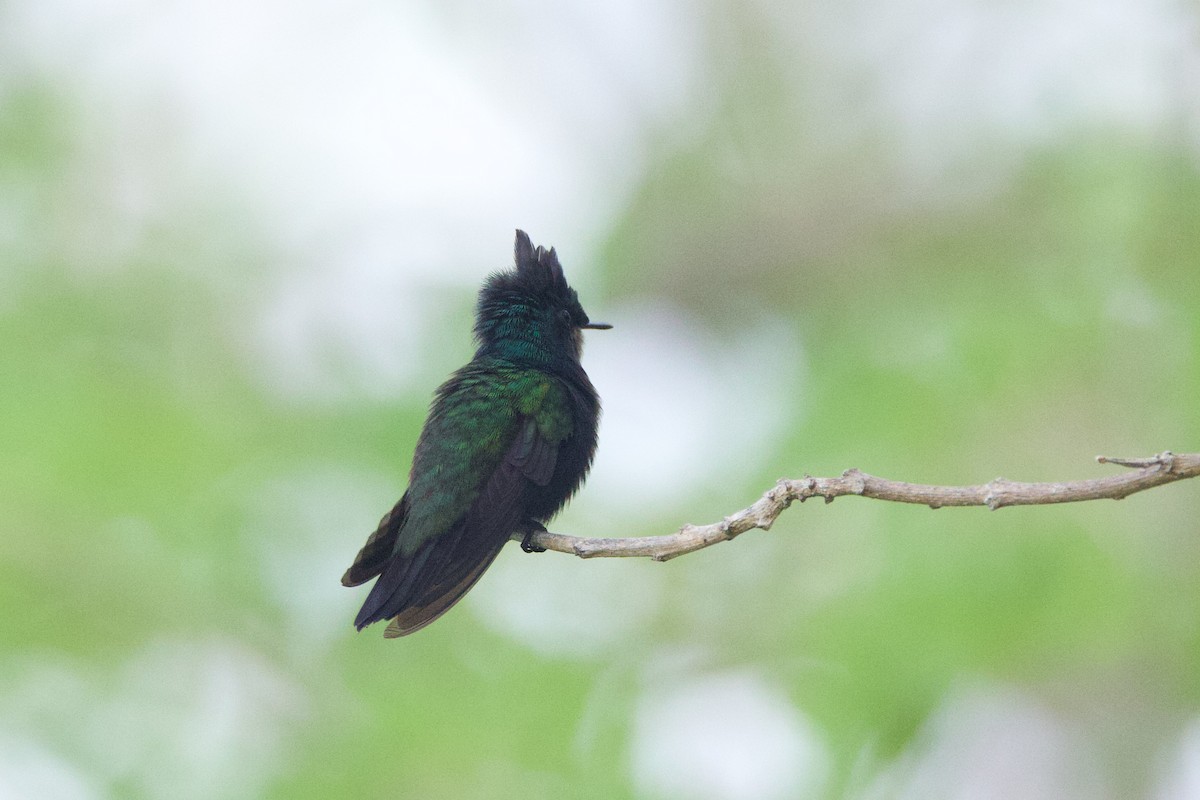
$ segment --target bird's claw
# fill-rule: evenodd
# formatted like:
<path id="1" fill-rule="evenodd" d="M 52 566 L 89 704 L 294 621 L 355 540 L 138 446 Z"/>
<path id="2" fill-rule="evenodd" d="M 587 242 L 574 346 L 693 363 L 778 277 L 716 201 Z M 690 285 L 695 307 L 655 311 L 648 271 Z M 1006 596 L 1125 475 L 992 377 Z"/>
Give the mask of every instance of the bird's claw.
<path id="1" fill-rule="evenodd" d="M 527 553 L 538 553 L 545 552 L 546 548 L 537 545 L 532 542 L 532 538 L 535 534 L 546 532 L 546 528 L 542 525 L 531 521 L 521 541 L 521 549 Z"/>

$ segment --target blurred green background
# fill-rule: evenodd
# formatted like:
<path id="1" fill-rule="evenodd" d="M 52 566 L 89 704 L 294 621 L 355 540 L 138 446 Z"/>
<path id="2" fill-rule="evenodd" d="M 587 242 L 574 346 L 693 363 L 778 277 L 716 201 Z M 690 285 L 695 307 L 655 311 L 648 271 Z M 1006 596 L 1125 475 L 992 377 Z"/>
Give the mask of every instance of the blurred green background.
<path id="1" fill-rule="evenodd" d="M 939 483 L 1070 479 L 1113 474 L 1091 458 L 1200 450 L 1200 10 L 1175 2 L 752 2 L 268 3 L 11 1 L 0 8 L 0 798 L 1156 798 L 1200 798 L 1200 486 L 1187 481 L 1116 502 L 1001 510 L 929 509 L 853 499 L 794 507 L 772 529 L 665 564 L 505 552 L 465 602 L 431 628 L 399 642 L 349 625 L 365 591 L 340 588 L 340 573 L 401 491 L 431 390 L 470 355 L 470 309 L 483 276 L 508 264 L 513 227 L 558 250 L 590 314 L 617 327 L 589 337 L 584 360 L 606 404 L 599 454 L 590 484 L 551 528 L 576 535 L 649 535 L 716 520 L 751 503 L 780 476 L 827 475 L 852 467 L 895 479 Z"/>

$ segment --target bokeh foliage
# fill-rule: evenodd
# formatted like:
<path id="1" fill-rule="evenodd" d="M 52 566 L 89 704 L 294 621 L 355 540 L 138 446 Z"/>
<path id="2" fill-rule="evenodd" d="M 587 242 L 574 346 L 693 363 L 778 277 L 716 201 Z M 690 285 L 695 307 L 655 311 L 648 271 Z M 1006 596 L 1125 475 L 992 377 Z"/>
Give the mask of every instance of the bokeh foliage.
<path id="1" fill-rule="evenodd" d="M 234 685 L 253 669 L 269 675 L 261 706 L 234 704 L 229 717 L 253 729 L 256 713 L 274 719 L 258 771 L 218 736 L 213 779 L 196 796 L 340 797 L 636 797 L 645 791 L 631 768 L 638 712 L 648 694 L 687 676 L 749 669 L 770 681 L 816 728 L 829 763 L 816 796 L 855 796 L 927 738 L 931 718 L 962 687 L 1015 687 L 1082 729 L 1106 797 L 1147 792 L 1200 707 L 1200 488 L 1185 482 L 1113 503 L 999 511 L 912 508 L 855 500 L 792 508 L 772 530 L 666 564 L 580 563 L 548 553 L 537 570 L 594 571 L 658 585 L 653 606 L 609 606 L 638 620 L 618 639 L 584 657 L 541 652 L 485 623 L 467 604 L 419 635 L 396 643 L 350 630 L 354 598 L 346 592 L 344 613 L 297 615 L 285 599 L 323 598 L 402 483 L 430 390 L 456 363 L 440 351 L 414 352 L 424 382 L 386 400 L 363 393 L 317 403 L 284 396 L 263 382 L 253 353 L 255 304 L 292 275 L 287 255 L 221 191 L 152 214 L 116 245 L 96 233 L 119 225 L 110 198 L 89 190 L 89 135 L 56 87 L 30 80 L 0 98 L 0 182 L 5 198 L 0 287 L 0 734 L 36 742 L 102 796 L 173 796 L 151 777 L 160 769 L 184 777 L 205 760 L 155 738 L 206 745 L 184 716 L 174 723 L 173 697 L 194 697 L 185 672 L 155 671 L 144 685 L 132 665 L 177 663 L 144 655 L 166 646 L 183 661 L 233 654 Z M 1114 469 L 1089 464 L 1092 455 L 1139 456 L 1200 447 L 1200 172 L 1194 143 L 1100 127 L 1065 132 L 993 163 L 981 142 L 978 171 L 921 184 L 906 178 L 884 130 L 810 153 L 814 122 L 786 102 L 791 90 L 767 53 L 736 37 L 709 41 L 713 57 L 738 53 L 738 68 L 716 69 L 710 114 L 647 138 L 647 169 L 600 239 L 591 313 L 643 303 L 676 310 L 719 338 L 763 318 L 782 320 L 804 348 L 762 343 L 783 369 L 800 370 L 800 390 L 751 470 L 726 471 L 680 508 L 623 509 L 623 535 L 649 535 L 741 509 L 781 475 L 828 474 L 853 466 L 895 479 L 946 483 L 1086 477 Z M 471 295 L 429 290 L 431 334 L 465 354 Z M 305 496 L 350 496 L 345 519 L 305 506 Z M 751 414 L 757 377 L 729 366 L 717 381 L 744 388 Z M 219 779 L 222 762 L 254 775 L 248 783 Z M 263 501 L 279 485 L 302 487 L 288 503 Z M 111 721 L 103 735 L 74 719 Z"/>

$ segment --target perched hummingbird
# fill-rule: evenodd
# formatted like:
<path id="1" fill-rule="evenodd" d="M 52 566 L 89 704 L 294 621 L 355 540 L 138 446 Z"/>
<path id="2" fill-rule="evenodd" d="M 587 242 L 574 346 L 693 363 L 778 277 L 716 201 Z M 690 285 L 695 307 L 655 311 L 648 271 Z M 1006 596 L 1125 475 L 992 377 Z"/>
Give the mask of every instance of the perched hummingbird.
<path id="1" fill-rule="evenodd" d="M 524 533 L 522 548 L 531 553 L 530 537 L 563 507 L 584 480 L 595 454 L 600 407 L 598 395 L 581 365 L 582 329 L 607 329 L 613 326 L 590 321 L 565 278 L 554 249 L 534 248 L 526 232 L 516 230 L 515 269 L 491 274 L 479 293 L 474 331 L 478 346 L 474 357 L 438 389 L 416 447 L 406 493 L 381 521 L 341 580 L 344 586 L 356 586 L 379 576 L 354 622 L 358 629 L 388 618 L 387 639 L 409 634 L 431 623 L 463 597 L 485 571 L 514 532 Z"/>

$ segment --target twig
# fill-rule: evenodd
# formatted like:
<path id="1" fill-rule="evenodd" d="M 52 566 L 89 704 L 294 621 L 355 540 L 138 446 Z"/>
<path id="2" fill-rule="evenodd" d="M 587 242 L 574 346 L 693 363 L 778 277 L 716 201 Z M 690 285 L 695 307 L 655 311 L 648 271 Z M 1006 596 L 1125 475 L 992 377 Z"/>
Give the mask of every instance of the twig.
<path id="1" fill-rule="evenodd" d="M 583 557 L 647 557 L 660 562 L 728 540 L 754 528 L 768 530 L 780 514 L 794 502 L 820 496 L 828 503 L 838 496 L 855 495 L 889 501 L 927 505 L 934 509 L 946 506 L 985 506 L 992 510 L 1015 505 L 1037 505 L 1103 499 L 1119 499 L 1150 488 L 1200 475 L 1200 453 L 1179 455 L 1166 451 L 1150 458 L 1136 459 L 1097 457 L 1097 461 L 1128 467 L 1134 471 L 1103 478 L 1063 482 L 1024 483 L 998 478 L 985 484 L 969 486 L 940 486 L 891 481 L 851 469 L 834 478 L 781 479 L 754 504 L 716 523 L 700 526 L 688 524 L 672 535 L 623 538 L 583 538 L 548 532 L 533 533 L 530 545 Z"/>

